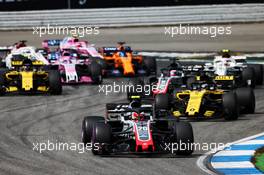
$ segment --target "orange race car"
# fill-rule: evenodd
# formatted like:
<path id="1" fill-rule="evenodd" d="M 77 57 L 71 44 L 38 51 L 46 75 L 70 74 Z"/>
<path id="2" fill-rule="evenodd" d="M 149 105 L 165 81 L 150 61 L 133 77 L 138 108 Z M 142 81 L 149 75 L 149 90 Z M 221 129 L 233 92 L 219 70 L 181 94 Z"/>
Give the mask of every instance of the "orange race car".
<path id="1" fill-rule="evenodd" d="M 99 50 L 103 57 L 106 64 L 105 68 L 107 77 L 108 76 L 128 76 L 145 75 L 149 75 L 155 73 L 156 73 L 156 61 L 154 58 L 144 57 L 140 55 L 133 55 L 133 52 L 129 46 L 124 46 L 125 42 L 119 42 L 117 47 L 103 47 L 103 48 Z"/>

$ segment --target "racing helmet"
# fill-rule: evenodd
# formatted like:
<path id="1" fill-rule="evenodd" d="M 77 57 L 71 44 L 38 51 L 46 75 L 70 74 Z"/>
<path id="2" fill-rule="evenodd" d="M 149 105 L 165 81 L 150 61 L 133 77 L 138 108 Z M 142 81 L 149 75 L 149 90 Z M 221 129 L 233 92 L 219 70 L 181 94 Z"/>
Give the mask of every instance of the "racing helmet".
<path id="1" fill-rule="evenodd" d="M 79 42 L 78 35 L 77 34 L 73 34 L 72 37 L 75 39 L 72 41 L 76 42 Z"/>
<path id="2" fill-rule="evenodd" d="M 226 49 L 223 49 L 221 52 L 223 58 L 230 58 L 231 57 L 230 50 Z"/>
<path id="3" fill-rule="evenodd" d="M 23 69 L 25 71 L 31 71 L 33 68 L 33 64 L 31 60 L 26 58 L 23 62 L 22 70 Z"/>
<path id="4" fill-rule="evenodd" d="M 125 51 L 125 47 L 124 46 L 125 42 L 118 42 L 118 47 L 116 48 L 120 51 Z"/>
<path id="5" fill-rule="evenodd" d="M 15 43 L 16 49 L 18 49 L 22 47 L 26 47 L 26 40 L 22 40 L 17 43 Z"/>

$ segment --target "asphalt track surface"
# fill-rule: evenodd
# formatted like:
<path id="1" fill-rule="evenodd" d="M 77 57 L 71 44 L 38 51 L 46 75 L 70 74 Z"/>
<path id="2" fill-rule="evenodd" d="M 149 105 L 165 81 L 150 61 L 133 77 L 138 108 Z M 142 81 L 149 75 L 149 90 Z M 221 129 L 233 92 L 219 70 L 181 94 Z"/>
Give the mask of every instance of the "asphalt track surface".
<path id="1" fill-rule="evenodd" d="M 175 157 L 167 155 L 143 156 L 134 156 L 98 157 L 94 156 L 88 151 L 84 153 L 79 153 L 76 151 L 45 151 L 41 153 L 33 149 L 33 143 L 47 142 L 49 139 L 51 142 L 78 143 L 81 141 L 81 123 L 84 116 L 93 115 L 104 115 L 105 111 L 105 103 L 125 101 L 125 94 L 119 93 L 114 93 L 107 95 L 98 92 L 98 86 L 64 86 L 62 96 L 48 96 L 44 95 L 30 96 L 18 95 L 20 96 L 7 96 L 1 97 L 0 104 L 0 174 L 14 175 L 43 174 L 65 175 L 104 174 L 114 175 L 119 174 L 131 174 L 153 175 L 168 174 L 190 175 L 205 174 L 196 166 L 196 162 L 199 156 L 206 152 L 205 150 L 196 150 L 193 155 L 188 157 Z M 237 121 L 227 122 L 221 119 L 193 122 L 192 123 L 196 143 L 227 143 L 252 135 L 263 132 L 264 112 L 264 86 L 255 89 L 257 103 L 256 110 L 256 114 L 242 116 Z M 1 44 L 8 44 L 9 40 L 22 39 L 24 32 L 12 32 L 8 33 L 0 33 L 2 39 Z M 111 79 L 105 79 L 104 84 L 111 84 L 115 81 L 121 84 L 128 79 L 119 78 Z M 254 44 L 253 39 L 259 37 L 258 43 L 263 42 L 263 38 L 252 33 L 245 37 L 253 38 L 248 42 Z M 143 38 L 130 38 L 134 40 L 135 46 L 141 44 L 136 42 L 139 40 L 143 41 Z M 229 40 L 223 41 L 222 45 L 229 44 Z M 208 43 L 206 45 L 212 49 L 217 49 Z M 240 37 L 236 42 L 242 44 L 238 40 L 247 40 Z M 31 42 L 35 43 L 38 41 L 31 38 Z M 150 47 L 153 41 L 149 38 Z M 190 41 L 189 48 L 194 44 Z M 161 46 L 162 51 L 167 49 Z M 110 36 L 109 41 L 114 40 Z M 263 28 L 264 24 L 259 26 Z M 263 44 L 257 47 L 263 47 Z M 156 48 L 158 48 L 158 42 Z"/>

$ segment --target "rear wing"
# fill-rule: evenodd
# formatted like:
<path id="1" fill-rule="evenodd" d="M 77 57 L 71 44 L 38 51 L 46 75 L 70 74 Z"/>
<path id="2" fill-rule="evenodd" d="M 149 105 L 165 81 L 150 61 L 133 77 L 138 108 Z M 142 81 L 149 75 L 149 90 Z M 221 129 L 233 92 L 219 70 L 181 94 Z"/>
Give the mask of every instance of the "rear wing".
<path id="1" fill-rule="evenodd" d="M 112 103 L 108 103 L 110 104 L 106 104 L 106 114 L 107 119 L 114 120 L 120 120 L 121 116 L 125 116 L 125 115 L 133 112 L 134 111 L 130 108 L 128 103 L 118 103 L 116 104 Z M 140 108 L 138 108 L 139 112 L 143 112 L 146 114 L 146 118 L 147 116 L 152 117 L 153 115 L 153 105 L 151 104 L 142 104 Z"/>
<path id="2" fill-rule="evenodd" d="M 61 40 L 59 39 L 52 39 L 50 40 L 45 40 L 42 42 L 42 46 L 43 48 L 47 48 L 55 46 L 59 46 L 61 42 Z"/>
<path id="3" fill-rule="evenodd" d="M 102 51 L 104 55 L 108 56 L 112 56 L 114 53 L 119 51 L 117 47 L 102 47 Z M 132 50 L 130 46 L 125 46 L 124 49 L 125 52 L 132 52 Z"/>
<path id="4" fill-rule="evenodd" d="M 24 61 L 13 61 L 11 62 L 12 66 L 16 67 L 20 67 L 24 65 Z M 41 61 L 32 61 L 32 66 L 44 66 L 45 64 Z"/>
<path id="5" fill-rule="evenodd" d="M 20 67 L 22 66 L 31 64 L 33 66 L 43 66 L 46 64 L 42 61 L 38 60 L 31 60 L 22 56 L 23 55 L 14 55 L 12 59 L 11 58 L 11 63 L 12 67 Z"/>

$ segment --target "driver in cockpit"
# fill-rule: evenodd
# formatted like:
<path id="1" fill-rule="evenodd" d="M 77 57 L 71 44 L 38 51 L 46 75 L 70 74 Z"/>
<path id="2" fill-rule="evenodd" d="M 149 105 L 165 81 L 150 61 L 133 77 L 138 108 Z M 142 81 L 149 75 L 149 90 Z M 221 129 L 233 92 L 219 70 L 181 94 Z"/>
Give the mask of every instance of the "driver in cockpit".
<path id="1" fill-rule="evenodd" d="M 118 50 L 120 58 L 121 57 L 126 57 L 126 53 L 125 48 L 124 46 L 125 42 L 118 42 L 117 50 Z"/>
<path id="2" fill-rule="evenodd" d="M 140 109 L 142 104 L 141 105 L 141 100 L 139 99 L 134 99 L 129 103 L 128 108 L 134 111 L 131 113 L 131 119 L 134 120 L 142 120 L 144 117 L 144 113 L 139 111 L 141 110 Z"/>
<path id="3" fill-rule="evenodd" d="M 221 52 L 222 58 L 230 58 L 231 56 L 230 50 L 226 49 L 223 49 Z"/>

